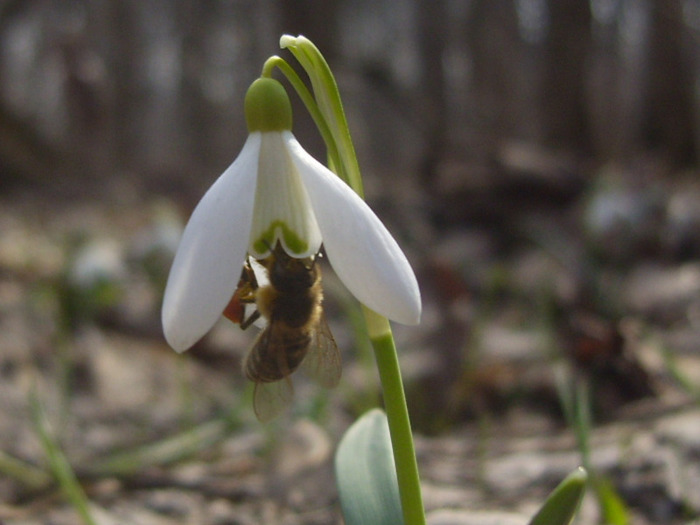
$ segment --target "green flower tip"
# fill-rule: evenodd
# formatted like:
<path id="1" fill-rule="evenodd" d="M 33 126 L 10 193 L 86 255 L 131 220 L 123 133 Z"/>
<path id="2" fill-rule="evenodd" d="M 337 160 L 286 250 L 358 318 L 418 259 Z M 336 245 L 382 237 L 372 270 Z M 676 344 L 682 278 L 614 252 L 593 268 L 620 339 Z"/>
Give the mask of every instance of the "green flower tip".
<path id="1" fill-rule="evenodd" d="M 253 82 L 247 92 L 245 99 L 245 113 L 248 131 L 252 133 L 258 131 L 263 132 L 292 130 L 292 114 L 290 100 L 282 84 L 276 80 L 269 78 L 259 78 Z"/>
<path id="2" fill-rule="evenodd" d="M 292 37 L 294 36 L 287 34 L 285 34 L 280 37 L 280 41 L 279 44 L 281 49 L 285 49 L 289 47 L 293 47 L 296 43 L 296 37 Z"/>
<path id="3" fill-rule="evenodd" d="M 280 38 L 279 44 L 281 49 L 284 49 L 296 47 L 310 43 L 310 40 L 302 35 L 294 36 L 287 34 L 283 34 Z"/>

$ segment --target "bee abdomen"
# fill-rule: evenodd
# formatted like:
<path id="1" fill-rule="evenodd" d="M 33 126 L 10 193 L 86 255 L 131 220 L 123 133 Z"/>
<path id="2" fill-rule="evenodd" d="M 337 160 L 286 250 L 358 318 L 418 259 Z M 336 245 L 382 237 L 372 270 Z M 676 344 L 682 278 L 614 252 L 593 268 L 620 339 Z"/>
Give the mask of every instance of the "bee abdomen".
<path id="1" fill-rule="evenodd" d="M 311 341 L 311 336 L 307 331 L 276 329 L 266 329 L 261 334 L 247 358 L 244 364 L 244 371 L 249 380 L 257 382 L 271 382 L 278 381 L 288 376 L 298 368 L 306 354 Z"/>

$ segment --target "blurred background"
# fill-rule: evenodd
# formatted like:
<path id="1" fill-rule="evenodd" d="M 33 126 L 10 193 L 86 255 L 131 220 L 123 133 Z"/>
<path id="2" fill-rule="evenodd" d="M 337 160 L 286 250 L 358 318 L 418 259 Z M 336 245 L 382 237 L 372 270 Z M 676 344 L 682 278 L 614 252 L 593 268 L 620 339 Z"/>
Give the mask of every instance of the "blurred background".
<path id="1" fill-rule="evenodd" d="M 597 163 L 628 163 L 650 155 L 672 167 L 693 165 L 697 152 L 697 63 L 700 8 L 695 0 L 638 1 L 612 0 L 415 1 L 383 2 L 242 1 L 154 2 L 90 2 L 6 1 L 0 6 L 2 163 L 5 188 L 50 181 L 60 189 L 79 194 L 86 192 L 85 182 L 102 187 L 121 175 L 148 189 L 175 192 L 184 185 L 200 190 L 210 182 L 205 177 L 227 165 L 244 139 L 245 127 L 241 125 L 242 97 L 266 57 L 278 52 L 277 43 L 281 33 L 305 34 L 321 48 L 339 76 L 365 170 L 370 177 L 384 178 L 399 174 L 434 192 L 440 187 L 446 164 L 458 164 L 459 178 L 468 179 L 492 163 L 524 162 L 517 152 L 543 153 L 546 161 L 557 155 Z M 301 117 L 296 130 L 301 135 L 313 135 Z"/>
<path id="2" fill-rule="evenodd" d="M 338 523 L 337 497 L 329 482 L 332 448 L 351 421 L 381 398 L 355 305 L 329 270 L 325 272 L 326 309 L 345 360 L 344 383 L 331 397 L 299 378 L 294 416 L 278 424 L 290 438 L 277 441 L 255 423 L 239 363 L 254 335 L 224 322 L 185 356 L 175 356 L 162 339 L 159 317 L 162 289 L 183 225 L 202 194 L 237 155 L 246 137 L 242 98 L 268 57 L 278 53 L 296 67 L 293 57 L 277 48 L 281 33 L 308 36 L 324 54 L 336 75 L 364 176 L 368 200 L 404 248 L 419 277 L 425 306 L 421 327 L 396 327 L 413 421 L 419 440 L 428 509 L 482 507 L 525 511 L 581 460 L 567 428 L 565 397 L 556 370 L 590 383 L 594 420 L 609 427 L 614 458 L 603 462 L 638 523 L 679 523 L 700 511 L 700 499 L 678 487 L 678 479 L 700 479 L 700 469 L 682 470 L 685 455 L 694 451 L 691 434 L 675 433 L 663 421 L 624 451 L 613 445 L 640 433 L 639 413 L 663 418 L 698 399 L 700 328 L 700 183 L 697 168 L 700 139 L 700 0 L 145 0 L 2 0 L 0 4 L 0 456 L 1 522 L 10 524 L 75 523 L 75 508 L 56 498 L 30 401 L 37 391 L 56 437 L 106 523 Z M 523 468 L 487 468 L 531 436 L 560 436 L 549 448 L 570 453 L 565 462 L 525 458 Z M 319 159 L 325 158 L 322 142 L 293 92 L 296 137 Z M 670 451 L 680 454 L 678 464 L 658 471 Z M 113 456 L 162 444 L 142 456 Z M 591 506 L 581 523 L 596 523 L 597 511 Z M 700 424 L 693 411 L 687 424 Z"/>

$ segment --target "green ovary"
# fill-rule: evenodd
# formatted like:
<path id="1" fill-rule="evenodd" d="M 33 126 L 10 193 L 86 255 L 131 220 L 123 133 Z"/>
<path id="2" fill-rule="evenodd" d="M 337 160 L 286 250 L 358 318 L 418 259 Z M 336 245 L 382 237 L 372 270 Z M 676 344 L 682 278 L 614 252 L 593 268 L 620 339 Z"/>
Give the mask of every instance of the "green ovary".
<path id="1" fill-rule="evenodd" d="M 292 130 L 292 114 L 290 100 L 284 88 L 280 82 L 270 78 L 260 78 L 252 83 L 246 94 L 244 106 L 246 120 L 249 132 L 262 132 Z"/>
<path id="2" fill-rule="evenodd" d="M 302 239 L 281 220 L 276 220 L 271 223 L 269 227 L 265 230 L 259 238 L 253 242 L 253 248 L 258 253 L 264 253 L 269 249 L 273 248 L 276 238 L 276 231 L 280 232 L 284 242 L 284 247 L 291 251 L 290 256 L 301 254 L 307 252 L 309 247 L 308 242 Z"/>

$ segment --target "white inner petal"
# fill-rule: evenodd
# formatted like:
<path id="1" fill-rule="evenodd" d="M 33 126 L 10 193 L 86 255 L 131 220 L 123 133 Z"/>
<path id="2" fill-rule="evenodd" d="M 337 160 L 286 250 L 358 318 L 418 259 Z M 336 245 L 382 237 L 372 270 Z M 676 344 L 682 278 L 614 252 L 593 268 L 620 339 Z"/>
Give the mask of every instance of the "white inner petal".
<path id="1" fill-rule="evenodd" d="M 301 178 L 294 164 L 282 135 L 278 132 L 262 133 L 253 221 L 250 240 L 249 253 L 256 258 L 264 258 L 275 245 L 277 241 L 281 242 L 286 252 L 295 257 L 308 257 L 318 252 L 321 242 L 321 235 L 308 195 Z"/>

